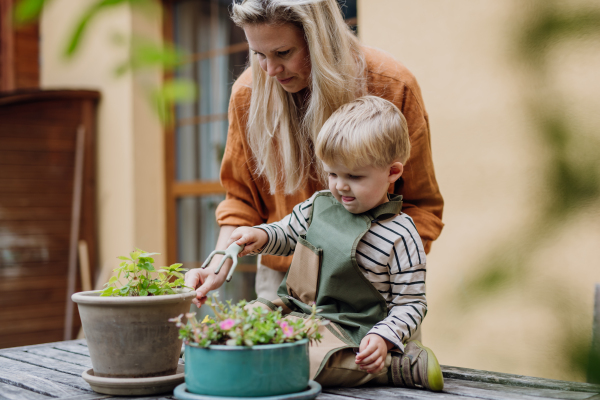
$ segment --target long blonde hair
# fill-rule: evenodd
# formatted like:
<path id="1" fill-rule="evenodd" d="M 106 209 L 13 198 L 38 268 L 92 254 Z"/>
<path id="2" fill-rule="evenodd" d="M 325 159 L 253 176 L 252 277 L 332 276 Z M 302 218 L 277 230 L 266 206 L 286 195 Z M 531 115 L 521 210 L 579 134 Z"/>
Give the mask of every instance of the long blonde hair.
<path id="1" fill-rule="evenodd" d="M 358 41 L 343 19 L 338 3 L 334 0 L 246 0 L 240 4 L 234 1 L 231 14 L 234 23 L 241 27 L 251 24 L 283 24 L 290 23 L 302 29 L 309 49 L 311 70 L 309 88 L 309 97 L 302 111 L 296 104 L 293 95 L 287 92 L 261 68 L 255 54 L 250 53 L 250 63 L 252 71 L 252 94 L 247 126 L 248 142 L 255 160 L 255 174 L 266 177 L 273 195 L 281 186 L 286 194 L 294 193 L 311 178 L 323 181 L 321 164 L 316 161 L 313 145 L 323 124 L 338 107 L 363 95 L 366 91 L 365 74 L 366 64 Z"/>

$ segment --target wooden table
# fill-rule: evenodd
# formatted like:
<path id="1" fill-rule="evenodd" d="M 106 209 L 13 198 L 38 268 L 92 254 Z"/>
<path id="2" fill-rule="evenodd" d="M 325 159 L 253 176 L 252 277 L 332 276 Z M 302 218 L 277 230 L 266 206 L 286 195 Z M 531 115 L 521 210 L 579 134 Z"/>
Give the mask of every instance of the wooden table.
<path id="1" fill-rule="evenodd" d="M 576 400 L 600 400 L 600 385 L 562 381 L 482 371 L 455 367 L 443 366 L 445 389 L 443 393 L 434 393 L 421 390 L 390 387 L 337 388 L 326 388 L 318 398 L 319 400 L 396 399 L 435 400 L 485 399 L 490 400 L 506 399 L 521 400 L 557 399 Z M 21 400 L 39 400 L 55 398 L 63 400 L 88 400 L 118 398 L 93 392 L 90 387 L 81 377 L 81 372 L 92 367 L 85 339 L 45 344 L 5 349 L 0 350 L 0 399 Z M 156 396 L 122 397 L 120 399 L 175 399 L 169 395 Z"/>

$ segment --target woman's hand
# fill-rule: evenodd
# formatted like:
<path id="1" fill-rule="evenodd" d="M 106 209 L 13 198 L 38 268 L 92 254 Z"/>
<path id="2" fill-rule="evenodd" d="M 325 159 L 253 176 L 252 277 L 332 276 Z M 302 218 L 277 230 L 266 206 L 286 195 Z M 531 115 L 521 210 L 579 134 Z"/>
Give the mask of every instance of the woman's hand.
<path id="1" fill-rule="evenodd" d="M 210 291 L 218 289 L 224 282 L 228 272 L 232 264 L 231 260 L 227 260 L 224 264 L 218 275 L 214 273 L 215 270 L 222 257 L 221 255 L 215 255 L 207 268 L 203 269 L 197 268 L 189 270 L 185 275 L 185 285 L 189 287 L 196 288 L 196 298 L 192 301 L 198 308 L 207 301 L 207 296 Z"/>
<path id="2" fill-rule="evenodd" d="M 264 230 L 250 227 L 240 227 L 234 230 L 227 243 L 227 247 L 234 242 L 239 245 L 245 245 L 244 249 L 237 255 L 240 257 L 260 251 L 268 242 L 268 235 Z"/>
<path id="3" fill-rule="evenodd" d="M 394 345 L 380 336 L 375 334 L 368 334 L 361 341 L 358 353 L 355 360 L 356 364 L 358 364 L 360 369 L 370 374 L 376 373 L 384 369 L 387 353 Z"/>
<path id="4" fill-rule="evenodd" d="M 214 273 L 220 262 L 223 256 L 221 255 L 215 255 L 207 268 L 203 269 L 197 268 L 189 270 L 185 275 L 185 285 L 192 288 L 196 289 L 196 298 L 192 301 L 198 308 L 206 301 L 208 293 L 219 288 L 224 283 L 232 264 L 231 260 L 226 260 L 218 275 Z M 220 230 L 219 237 L 217 241 L 216 249 L 225 250 L 230 243 L 227 243 L 237 226 L 222 226 Z"/>

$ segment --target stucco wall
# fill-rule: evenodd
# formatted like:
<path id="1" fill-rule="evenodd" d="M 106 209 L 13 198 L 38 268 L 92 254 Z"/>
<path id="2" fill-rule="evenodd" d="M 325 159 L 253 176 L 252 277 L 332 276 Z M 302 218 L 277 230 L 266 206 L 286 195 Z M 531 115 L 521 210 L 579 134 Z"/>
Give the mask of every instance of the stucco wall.
<path id="1" fill-rule="evenodd" d="M 442 364 L 569 380 L 586 380 L 574 359 L 591 336 L 594 283 L 600 283 L 600 205 L 588 204 L 561 222 L 561 229 L 531 230 L 546 235 L 528 259 L 523 259 L 520 268 L 512 269 L 509 279 L 483 280 L 475 286 L 471 278 L 503 257 L 498 254 L 528 250 L 528 241 L 519 239 L 539 215 L 539 206 L 548 194 L 544 171 L 553 163 L 532 115 L 532 106 L 543 100 L 533 82 L 543 74 L 554 90 L 547 92 L 567 105 L 565 118 L 594 134 L 600 126 L 597 110 L 600 105 L 599 42 L 584 41 L 555 46 L 545 70 L 536 72 L 526 68 L 517 50 L 518 38 L 539 2 L 508 0 L 468 1 L 359 0 L 358 19 L 360 36 L 363 43 L 386 50 L 408 67 L 417 76 L 431 120 L 433 154 L 438 181 L 445 200 L 444 221 L 446 225 L 428 258 L 427 290 L 429 311 L 423 327 L 424 342 L 433 348 Z M 563 5 L 592 5 L 589 1 L 569 1 Z"/>
<path id="2" fill-rule="evenodd" d="M 166 249 L 165 231 L 164 156 L 164 141 L 160 123 L 150 107 L 145 91 L 145 86 L 160 83 L 161 71 L 135 77 L 130 74 L 119 77 L 115 77 L 114 70 L 127 59 L 127 47 L 114 39 L 117 35 L 127 40 L 133 33 L 160 40 L 162 33 L 160 14 L 137 15 L 127 6 L 121 6 L 107 12 L 91 24 L 81 44 L 80 50 L 71 61 L 61 56 L 75 23 L 92 1 L 88 0 L 55 0 L 47 5 L 41 20 L 41 86 L 46 89 L 57 88 L 92 89 L 100 91 L 102 97 L 98 112 L 97 159 L 97 202 L 99 258 L 99 266 L 105 269 L 113 269 L 117 264 L 116 256 L 127 254 L 136 246 L 149 251 L 165 253 Z M 160 256 L 157 261 L 160 265 L 165 260 Z"/>

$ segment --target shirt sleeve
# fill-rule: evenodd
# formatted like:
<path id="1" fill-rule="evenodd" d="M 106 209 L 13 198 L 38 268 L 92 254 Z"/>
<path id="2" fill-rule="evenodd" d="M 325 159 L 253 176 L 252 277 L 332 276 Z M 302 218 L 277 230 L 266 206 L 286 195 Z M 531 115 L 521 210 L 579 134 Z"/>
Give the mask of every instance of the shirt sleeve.
<path id="1" fill-rule="evenodd" d="M 414 226 L 407 225 L 406 229 L 411 231 L 411 235 L 400 236 L 394 242 L 394 246 L 389 258 L 388 263 L 390 274 L 390 287 L 391 301 L 388 301 L 388 316 L 382 321 L 378 323 L 370 330 L 368 334 L 377 334 L 392 343 L 398 348 L 403 350 L 405 344 L 416 331 L 421 324 L 427 312 L 426 292 L 425 288 L 426 266 L 425 253 Z M 407 240 L 408 236 L 413 236 L 413 240 Z"/>
<path id="2" fill-rule="evenodd" d="M 263 224 L 254 227 L 264 230 L 268 236 L 268 242 L 261 251 L 262 254 L 267 254 L 281 256 L 288 256 L 293 254 L 299 236 L 306 234 L 308 229 L 314 201 L 319 192 L 317 192 L 307 200 L 295 206 L 290 214 L 289 214 L 281 220 L 270 224 Z"/>

